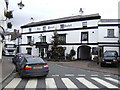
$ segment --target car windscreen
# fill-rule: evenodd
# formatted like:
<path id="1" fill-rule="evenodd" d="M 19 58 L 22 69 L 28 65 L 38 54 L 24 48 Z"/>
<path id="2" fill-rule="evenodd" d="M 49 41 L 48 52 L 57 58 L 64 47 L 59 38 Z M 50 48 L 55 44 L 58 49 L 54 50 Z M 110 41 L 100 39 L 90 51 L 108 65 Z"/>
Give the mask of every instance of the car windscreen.
<path id="1" fill-rule="evenodd" d="M 40 63 L 44 63 L 43 59 L 39 57 L 27 57 L 27 63 L 30 64 Z"/>
<path id="2" fill-rule="evenodd" d="M 115 57 L 115 52 L 105 52 L 104 55 L 104 57 Z"/>

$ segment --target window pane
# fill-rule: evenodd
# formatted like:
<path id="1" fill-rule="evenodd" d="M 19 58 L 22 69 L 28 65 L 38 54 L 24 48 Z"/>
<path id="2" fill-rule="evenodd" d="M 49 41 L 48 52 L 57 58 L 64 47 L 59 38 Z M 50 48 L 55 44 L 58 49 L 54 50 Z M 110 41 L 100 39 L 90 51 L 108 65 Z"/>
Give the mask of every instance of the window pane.
<path id="1" fill-rule="evenodd" d="M 64 29 L 64 24 L 61 24 L 60 27 L 62 29 Z"/>
<path id="2" fill-rule="evenodd" d="M 108 29 L 108 37 L 114 37 L 114 29 Z"/>
<path id="3" fill-rule="evenodd" d="M 82 32 L 81 35 L 81 40 L 84 41 L 88 41 L 88 32 Z"/>
<path id="4" fill-rule="evenodd" d="M 82 23 L 83 27 L 87 27 L 87 22 L 84 22 Z"/>
<path id="5" fill-rule="evenodd" d="M 46 42 L 46 36 L 41 37 L 43 38 L 43 42 Z"/>
<path id="6" fill-rule="evenodd" d="M 60 43 L 66 43 L 66 34 L 59 34 L 59 35 L 58 39 L 62 42 Z"/>
<path id="7" fill-rule="evenodd" d="M 32 41 L 31 37 L 32 38 L 31 36 L 27 36 L 27 39 L 28 43 Z"/>

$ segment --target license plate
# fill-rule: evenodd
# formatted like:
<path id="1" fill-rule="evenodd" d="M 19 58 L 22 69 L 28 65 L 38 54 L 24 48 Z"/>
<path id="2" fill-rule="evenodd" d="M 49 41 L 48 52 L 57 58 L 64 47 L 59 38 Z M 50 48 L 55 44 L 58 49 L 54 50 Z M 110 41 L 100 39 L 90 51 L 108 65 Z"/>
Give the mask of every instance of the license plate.
<path id="1" fill-rule="evenodd" d="M 37 67 L 33 67 L 33 69 L 41 69 L 43 67 L 41 66 Z"/>
<path id="2" fill-rule="evenodd" d="M 111 62 L 106 62 L 106 64 L 111 64 Z"/>

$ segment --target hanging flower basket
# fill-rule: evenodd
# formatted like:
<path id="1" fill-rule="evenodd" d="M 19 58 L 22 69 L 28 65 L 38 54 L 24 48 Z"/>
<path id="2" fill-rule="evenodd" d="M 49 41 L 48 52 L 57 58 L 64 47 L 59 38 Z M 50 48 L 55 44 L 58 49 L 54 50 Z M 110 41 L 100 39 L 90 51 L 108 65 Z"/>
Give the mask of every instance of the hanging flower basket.
<path id="1" fill-rule="evenodd" d="M 9 19 L 13 18 L 13 16 L 12 11 L 6 11 L 8 12 L 4 12 L 5 17 Z"/>
<path id="2" fill-rule="evenodd" d="M 11 22 L 8 22 L 7 24 L 7 28 L 12 28 L 12 26 Z"/>

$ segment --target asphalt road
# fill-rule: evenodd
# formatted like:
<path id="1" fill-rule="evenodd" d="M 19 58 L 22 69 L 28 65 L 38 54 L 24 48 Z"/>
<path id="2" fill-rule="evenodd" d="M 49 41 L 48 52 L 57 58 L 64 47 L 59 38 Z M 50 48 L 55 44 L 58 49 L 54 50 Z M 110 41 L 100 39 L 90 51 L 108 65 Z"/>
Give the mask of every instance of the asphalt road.
<path id="1" fill-rule="evenodd" d="M 41 89 L 41 88 L 45 90 L 57 90 L 57 88 L 62 89 L 60 90 L 67 89 L 74 90 L 83 89 L 81 90 L 85 89 L 85 90 L 89 88 L 90 89 L 102 89 L 107 90 L 109 89 L 120 90 L 118 89 L 120 85 L 119 81 L 119 77 L 117 75 L 106 73 L 99 72 L 87 70 L 71 67 L 63 66 L 55 64 L 49 64 L 49 69 L 50 69 L 49 73 L 47 77 L 41 77 L 31 78 L 21 79 L 18 74 L 19 73 L 14 72 L 3 82 L 3 86 L 2 86 L 4 90 L 7 90 L 11 88 L 16 88 L 24 89 L 28 88 L 28 89 L 32 88 L 31 90 L 37 89 Z"/>

